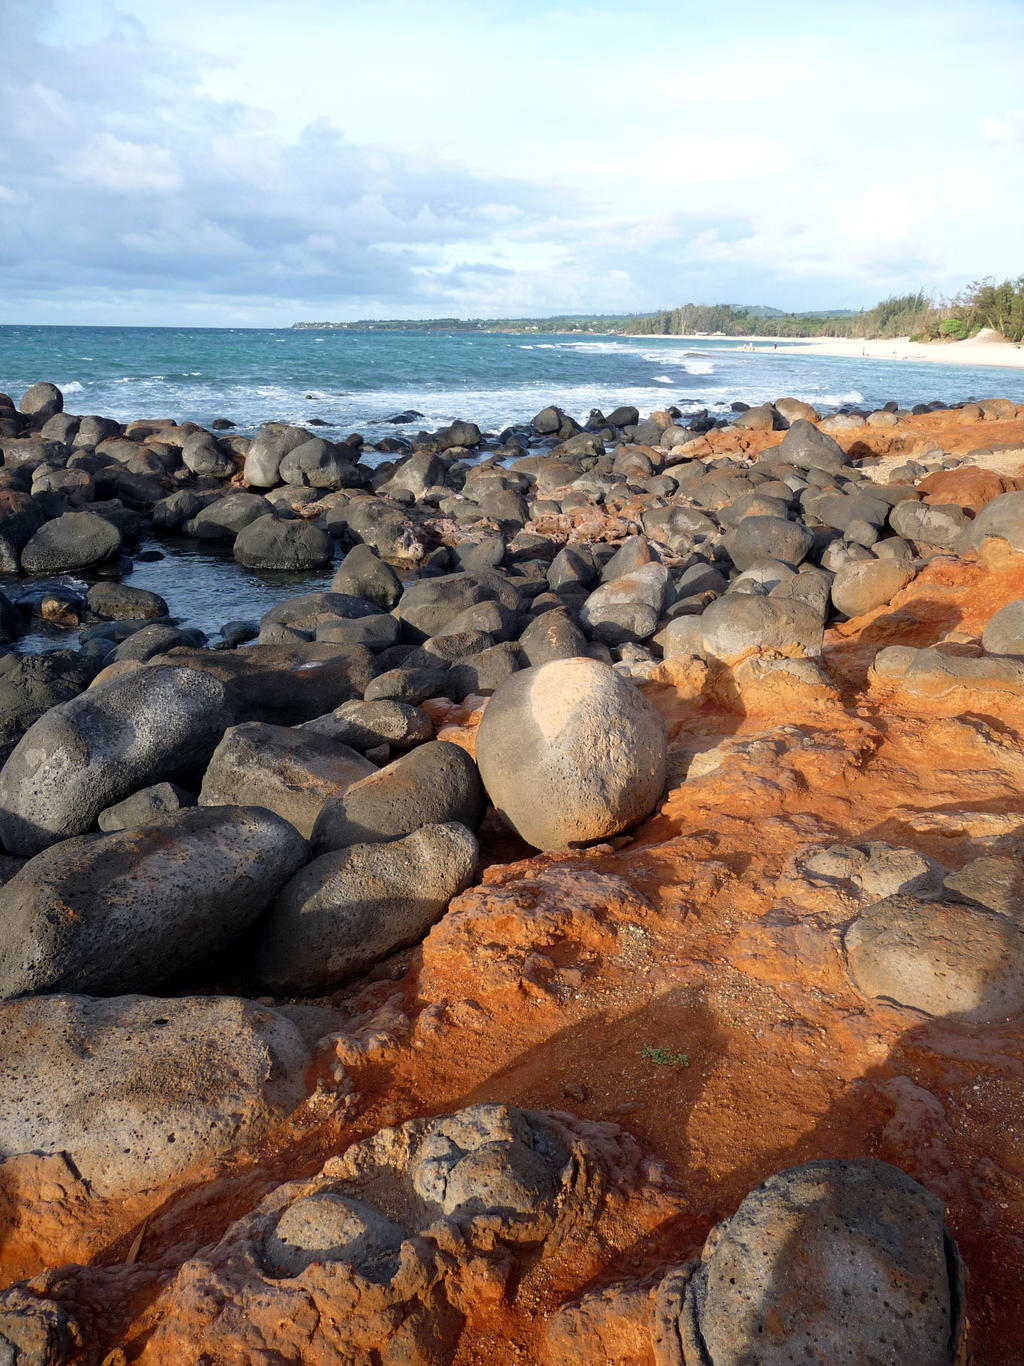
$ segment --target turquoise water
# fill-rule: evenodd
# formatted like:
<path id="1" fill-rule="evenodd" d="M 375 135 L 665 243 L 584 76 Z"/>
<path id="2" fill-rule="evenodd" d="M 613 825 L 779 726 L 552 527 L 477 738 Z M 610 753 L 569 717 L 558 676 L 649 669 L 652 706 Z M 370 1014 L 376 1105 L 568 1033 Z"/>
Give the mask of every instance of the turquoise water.
<path id="1" fill-rule="evenodd" d="M 554 402 L 581 420 L 593 409 L 633 403 L 644 413 L 674 403 L 689 412 L 705 407 L 724 413 L 733 399 L 756 403 L 788 394 L 827 410 L 847 404 L 877 407 L 892 399 L 905 406 L 938 398 L 952 403 L 969 397 L 1006 396 L 1024 404 L 1024 371 L 808 356 L 797 345 L 757 343 L 754 353 L 742 353 L 736 341 L 548 335 L 317 332 L 267 329 L 94 328 L 0 326 L 0 389 L 16 398 L 35 380 L 50 379 L 63 389 L 68 411 L 100 414 L 121 420 L 160 416 L 206 424 L 225 416 L 245 432 L 269 419 L 304 424 L 318 418 L 332 437 L 355 430 L 367 437 L 429 429 L 466 417 L 493 431 L 530 418 L 544 405 Z M 425 415 L 405 427 L 386 426 L 382 420 L 411 407 Z"/>

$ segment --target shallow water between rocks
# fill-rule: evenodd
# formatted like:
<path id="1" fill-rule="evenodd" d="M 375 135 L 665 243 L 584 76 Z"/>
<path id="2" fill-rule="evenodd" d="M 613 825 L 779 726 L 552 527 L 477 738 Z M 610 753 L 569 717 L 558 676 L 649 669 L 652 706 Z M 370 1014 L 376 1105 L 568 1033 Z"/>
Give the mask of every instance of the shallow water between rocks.
<path id="1" fill-rule="evenodd" d="M 328 589 L 338 562 L 316 571 L 302 572 L 269 571 L 258 573 L 244 568 L 233 558 L 230 548 L 220 551 L 178 538 L 146 537 L 132 553 L 133 567 L 121 577 L 122 582 L 160 594 L 181 626 L 198 627 L 215 643 L 221 627 L 229 621 L 257 620 L 278 603 L 297 594 Z M 0 589 L 17 603 L 43 591 L 61 588 L 85 593 L 101 576 L 60 575 L 31 577 L 0 573 Z M 9 647 L 17 654 L 27 654 L 77 646 L 79 633 L 75 628 L 68 629 L 33 617 L 26 631 Z M 139 559 L 146 552 L 163 554 L 160 560 Z"/>

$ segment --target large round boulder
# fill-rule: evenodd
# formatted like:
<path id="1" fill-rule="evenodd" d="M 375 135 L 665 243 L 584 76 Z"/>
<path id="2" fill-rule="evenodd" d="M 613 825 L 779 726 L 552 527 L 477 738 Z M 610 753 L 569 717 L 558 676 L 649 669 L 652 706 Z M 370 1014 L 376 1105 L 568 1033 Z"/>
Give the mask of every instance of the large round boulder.
<path id="1" fill-rule="evenodd" d="M 977 1024 L 992 1023 L 1024 1010 L 1024 930 L 1007 917 L 980 908 L 895 895 L 866 908 L 848 929 L 844 938 L 848 965 L 854 983 L 865 997 L 888 1000 L 933 1016 L 950 1016 Z"/>
<path id="2" fill-rule="evenodd" d="M 816 1160 L 774 1175 L 745 1197 L 735 1214 L 712 1230 L 686 1291 L 679 1331 L 686 1366 L 786 1366 L 790 1362 L 898 1363 L 902 1366 L 952 1366 L 961 1345 L 962 1270 L 957 1248 L 946 1228 L 942 1202 L 899 1169 L 872 1159 Z"/>
<path id="3" fill-rule="evenodd" d="M 254 922 L 308 855 L 307 843 L 289 823 L 263 808 L 223 806 L 186 808 L 150 826 L 66 840 L 31 859 L 0 891 L 0 998 L 62 990 L 105 996 L 150 989 L 201 966 Z"/>
<path id="4" fill-rule="evenodd" d="M 330 562 L 333 555 L 333 542 L 326 532 L 311 523 L 296 519 L 279 519 L 271 513 L 255 519 L 238 534 L 234 543 L 234 558 L 246 568 L 296 571 L 318 568 Z"/>
<path id="5" fill-rule="evenodd" d="M 114 1198 L 157 1187 L 197 1163 L 210 1160 L 260 1136 L 304 1099 L 309 1050 L 296 1026 L 283 1014 L 234 997 L 153 998 L 134 995 L 109 999 L 60 994 L 0 1004 L 0 1154 L 66 1153 L 83 1179 L 100 1198 Z"/>
<path id="6" fill-rule="evenodd" d="M 21 552 L 21 566 L 24 572 L 34 574 L 51 574 L 85 569 L 103 562 L 119 552 L 122 544 L 121 533 L 113 523 L 91 511 L 67 512 L 45 524 L 33 535 Z"/>
<path id="7" fill-rule="evenodd" d="M 398 948 L 416 942 L 442 917 L 453 897 L 470 885 L 475 874 L 479 846 L 473 834 L 461 823 L 428 824 L 396 841 L 361 844 L 323 854 L 297 873 L 283 889 L 260 928 L 254 968 L 258 979 L 276 991 L 309 993 L 325 989 L 344 978 L 368 969 Z"/>
<path id="8" fill-rule="evenodd" d="M 666 736 L 661 717 L 635 686 L 608 666 L 588 658 L 572 658 L 523 670 L 509 678 L 492 696 L 477 733 L 476 756 L 489 799 L 525 841 L 541 849 L 555 849 L 611 836 L 647 817 L 661 795 L 666 776 Z"/>

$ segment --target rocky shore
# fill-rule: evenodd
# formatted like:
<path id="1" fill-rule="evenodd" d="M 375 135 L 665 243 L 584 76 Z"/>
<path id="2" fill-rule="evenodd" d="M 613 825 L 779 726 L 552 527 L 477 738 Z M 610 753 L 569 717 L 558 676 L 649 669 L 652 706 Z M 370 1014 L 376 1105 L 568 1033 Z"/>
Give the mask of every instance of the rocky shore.
<path id="1" fill-rule="evenodd" d="M 1024 996 L 1024 411 L 1005 399 L 822 416 L 795 398 L 733 411 L 731 421 L 621 408 L 580 425 L 554 407 L 499 435 L 467 422 L 372 449 L 276 423 L 246 437 L 153 419 L 127 424 L 65 413 L 59 389 L 43 382 L 0 406 L 0 564 L 14 586 L 0 596 L 0 875 L 0 1357 L 20 1366 L 220 1364 L 723 1366 L 796 1360 L 1016 1364 L 1023 1354 L 1024 1172 L 1020 1121 Z M 223 547 L 255 570 L 336 568 L 329 590 L 302 594 L 210 640 L 129 579 L 139 539 L 153 531 Z M 17 639 L 35 617 L 63 628 L 67 642 L 45 655 L 18 655 Z"/>

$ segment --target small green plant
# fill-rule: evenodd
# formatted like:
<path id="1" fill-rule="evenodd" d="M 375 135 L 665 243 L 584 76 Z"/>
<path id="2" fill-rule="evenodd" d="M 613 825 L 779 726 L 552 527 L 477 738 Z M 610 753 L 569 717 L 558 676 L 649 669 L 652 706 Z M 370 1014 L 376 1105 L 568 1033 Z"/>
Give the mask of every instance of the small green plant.
<path id="1" fill-rule="evenodd" d="M 958 340 L 962 340 L 966 339 L 968 332 L 967 326 L 963 320 L 958 318 L 947 318 L 941 321 L 939 328 L 941 334 L 945 336 L 950 336 Z"/>
<path id="2" fill-rule="evenodd" d="M 638 1052 L 638 1056 L 643 1059 L 648 1059 L 659 1066 L 678 1067 L 689 1067 L 688 1053 L 676 1052 L 662 1046 L 656 1046 L 644 1043 Z"/>

